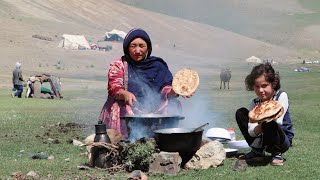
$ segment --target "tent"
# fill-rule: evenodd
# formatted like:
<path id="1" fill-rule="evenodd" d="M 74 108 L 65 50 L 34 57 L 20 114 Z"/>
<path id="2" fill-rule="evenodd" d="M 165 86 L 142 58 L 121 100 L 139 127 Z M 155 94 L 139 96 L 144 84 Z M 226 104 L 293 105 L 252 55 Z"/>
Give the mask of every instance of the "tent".
<path id="1" fill-rule="evenodd" d="M 89 43 L 83 35 L 75 35 L 63 34 L 62 39 L 60 42 L 58 47 L 68 49 L 90 49 Z"/>
<path id="2" fill-rule="evenodd" d="M 53 75 L 45 74 L 41 74 L 39 75 L 33 75 L 29 77 L 27 83 L 27 87 L 26 98 L 39 98 L 54 99 L 54 97 L 63 98 L 62 94 L 61 93 L 61 85 L 60 78 L 57 77 Z"/>
<path id="3" fill-rule="evenodd" d="M 105 36 L 104 41 L 123 41 L 127 33 L 124 32 L 119 30 L 113 29 L 112 31 L 108 32 L 105 33 Z"/>
<path id="4" fill-rule="evenodd" d="M 248 58 L 247 57 L 246 62 L 251 63 L 258 63 L 256 64 L 260 63 L 263 63 L 263 60 L 257 57 L 253 56 L 252 56 Z"/>

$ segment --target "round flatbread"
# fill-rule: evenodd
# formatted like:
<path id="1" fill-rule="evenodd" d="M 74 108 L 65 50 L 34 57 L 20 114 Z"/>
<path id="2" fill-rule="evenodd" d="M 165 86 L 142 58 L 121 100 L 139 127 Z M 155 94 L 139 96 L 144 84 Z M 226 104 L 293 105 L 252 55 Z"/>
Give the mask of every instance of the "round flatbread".
<path id="1" fill-rule="evenodd" d="M 174 92 L 182 96 L 189 96 L 193 94 L 196 90 L 199 84 L 199 77 L 197 72 L 193 70 L 189 69 L 182 69 L 176 73 L 173 79 L 172 86 Z"/>
<path id="2" fill-rule="evenodd" d="M 266 121 L 269 122 L 280 117 L 284 112 L 284 108 L 283 107 L 279 101 L 271 100 L 267 100 L 254 107 L 249 113 L 249 117 L 251 122 L 262 122 Z"/>

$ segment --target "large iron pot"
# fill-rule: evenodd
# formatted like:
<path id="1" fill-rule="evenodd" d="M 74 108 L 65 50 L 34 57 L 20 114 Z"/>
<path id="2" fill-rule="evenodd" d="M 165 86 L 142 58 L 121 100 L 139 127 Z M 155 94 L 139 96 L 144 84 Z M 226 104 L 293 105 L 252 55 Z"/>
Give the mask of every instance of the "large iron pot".
<path id="1" fill-rule="evenodd" d="M 177 125 L 177 124 L 179 120 L 183 120 L 185 117 L 177 115 L 170 115 L 152 114 L 139 114 L 137 115 L 129 115 L 121 116 L 120 118 L 125 120 L 127 123 L 131 122 L 145 124 L 150 126 L 151 125 L 155 125 L 164 126 L 169 125 L 169 126 L 173 125 Z"/>
<path id="2" fill-rule="evenodd" d="M 184 119 L 185 117 L 177 115 L 171 115 L 151 114 L 142 114 L 140 115 L 126 115 L 121 117 L 122 120 L 125 120 L 126 125 L 127 124 L 129 136 L 133 133 L 138 133 L 136 132 L 142 133 L 143 136 L 138 138 L 147 137 L 153 137 L 154 135 L 153 130 L 155 130 L 165 128 L 170 128 L 177 127 L 179 123 L 179 121 Z"/>
<path id="3" fill-rule="evenodd" d="M 196 129 L 192 128 L 168 128 L 164 129 L 159 129 L 154 131 L 156 143 L 161 151 L 172 152 L 186 153 L 190 152 L 191 153 L 195 152 L 200 148 L 202 140 L 203 130 L 204 129 L 201 129 L 194 131 Z"/>

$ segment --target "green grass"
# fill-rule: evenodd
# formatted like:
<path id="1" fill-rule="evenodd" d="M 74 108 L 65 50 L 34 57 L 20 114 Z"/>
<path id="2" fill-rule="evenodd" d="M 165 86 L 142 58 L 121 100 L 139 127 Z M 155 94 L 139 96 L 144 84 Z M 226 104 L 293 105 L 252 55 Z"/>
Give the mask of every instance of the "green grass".
<path id="1" fill-rule="evenodd" d="M 296 25 L 303 26 L 305 27 L 306 26 L 317 24 L 319 24 L 320 12 L 320 1 L 314 0 L 299 0 L 300 4 L 305 8 L 310 10 L 314 12 L 310 13 L 304 14 L 296 14 L 292 15 L 289 19 Z"/>
<path id="2" fill-rule="evenodd" d="M 320 1 L 316 0 L 299 0 L 300 3 L 306 8 L 312 10 L 316 12 L 320 12 Z"/>
<path id="3" fill-rule="evenodd" d="M 10 90 L 0 89 L 0 96 L 0 168 L 0 179 L 10 178 L 12 172 L 19 171 L 26 173 L 30 171 L 35 171 L 43 179 L 52 174 L 54 179 L 90 179 L 90 176 L 108 179 L 126 179 L 127 174 L 122 172 L 114 174 L 95 169 L 83 171 L 77 169 L 77 165 L 87 163 L 87 158 L 79 155 L 85 151 L 84 147 L 73 146 L 69 141 L 75 139 L 83 140 L 89 134 L 94 132 L 93 126 L 97 121 L 99 113 L 105 99 L 104 91 L 92 91 L 86 90 L 64 92 L 65 99 L 46 100 L 42 99 L 13 99 L 9 96 Z M 249 167 L 244 171 L 237 172 L 232 170 L 235 159 L 226 159 L 220 167 L 203 170 L 182 170 L 177 176 L 171 177 L 161 175 L 149 176 L 149 179 L 269 179 L 317 179 L 320 174 L 318 156 L 320 132 L 319 125 L 320 94 L 319 90 L 320 78 L 320 68 L 315 65 L 310 73 L 298 73 L 289 68 L 282 66 L 275 66 L 276 70 L 280 71 L 282 87 L 288 94 L 290 99 L 290 109 L 296 133 L 293 146 L 284 156 L 287 160 L 283 166 L 277 167 L 269 165 L 265 166 Z M 231 81 L 231 90 L 220 90 L 216 86 L 218 80 L 203 76 L 202 81 L 211 82 L 206 84 L 211 87 L 202 85 L 194 97 L 188 100 L 182 100 L 185 106 L 193 106 L 196 99 L 201 99 L 207 101 L 209 114 L 219 114 L 219 118 L 207 117 L 211 125 L 236 127 L 234 115 L 236 109 L 249 104 L 250 99 L 254 97 L 253 92 L 244 91 L 243 78 L 248 72 L 248 67 L 242 66 L 232 67 L 234 75 Z M 66 133 L 60 132 L 57 126 L 59 122 L 65 124 L 71 122 L 86 125 L 85 129 L 77 129 Z M 54 156 L 54 160 L 34 160 L 30 158 L 31 153 L 39 153 L 42 152 Z M 48 138 L 60 140 L 58 144 L 52 143 Z M 236 129 L 237 138 L 242 139 L 240 132 Z M 65 161 L 68 157 L 71 161 Z"/>

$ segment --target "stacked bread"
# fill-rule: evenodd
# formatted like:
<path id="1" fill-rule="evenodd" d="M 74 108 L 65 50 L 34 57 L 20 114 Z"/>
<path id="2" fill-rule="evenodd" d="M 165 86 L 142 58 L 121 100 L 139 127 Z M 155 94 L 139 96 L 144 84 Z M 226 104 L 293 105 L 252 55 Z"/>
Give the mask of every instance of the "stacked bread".
<path id="1" fill-rule="evenodd" d="M 254 123 L 265 122 L 269 122 L 278 118 L 283 115 L 284 111 L 284 109 L 282 105 L 279 101 L 272 100 L 268 100 L 262 102 L 256 106 L 249 112 L 249 116 L 250 122 Z"/>

